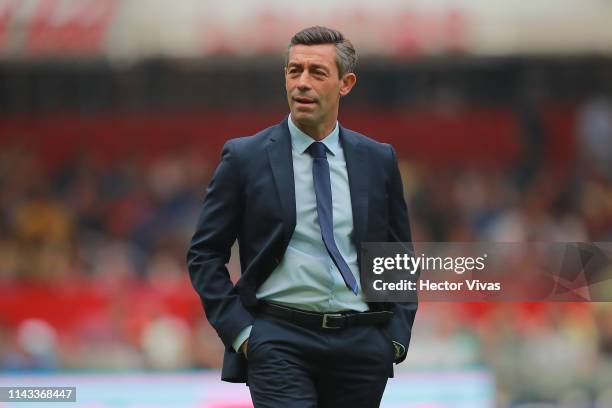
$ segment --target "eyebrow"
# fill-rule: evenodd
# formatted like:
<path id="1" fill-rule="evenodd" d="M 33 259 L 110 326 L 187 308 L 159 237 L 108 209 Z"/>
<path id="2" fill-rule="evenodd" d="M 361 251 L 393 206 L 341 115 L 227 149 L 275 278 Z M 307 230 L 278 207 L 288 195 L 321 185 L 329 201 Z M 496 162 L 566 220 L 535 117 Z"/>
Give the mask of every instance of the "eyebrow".
<path id="1" fill-rule="evenodd" d="M 311 63 L 310 66 L 314 69 L 321 69 L 327 72 L 331 72 L 330 71 L 325 65 L 315 63 Z M 302 67 L 303 65 L 303 63 L 293 62 L 291 62 L 286 66 L 291 67 Z"/>

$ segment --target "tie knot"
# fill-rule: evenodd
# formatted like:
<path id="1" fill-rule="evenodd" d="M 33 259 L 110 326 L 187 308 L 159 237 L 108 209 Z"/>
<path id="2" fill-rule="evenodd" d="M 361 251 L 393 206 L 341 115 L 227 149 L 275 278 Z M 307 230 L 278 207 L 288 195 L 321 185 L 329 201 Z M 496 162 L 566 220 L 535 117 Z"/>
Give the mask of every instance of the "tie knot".
<path id="1" fill-rule="evenodd" d="M 314 158 L 326 158 L 326 150 L 325 145 L 321 142 L 313 142 L 308 148 L 307 150 L 310 155 Z"/>

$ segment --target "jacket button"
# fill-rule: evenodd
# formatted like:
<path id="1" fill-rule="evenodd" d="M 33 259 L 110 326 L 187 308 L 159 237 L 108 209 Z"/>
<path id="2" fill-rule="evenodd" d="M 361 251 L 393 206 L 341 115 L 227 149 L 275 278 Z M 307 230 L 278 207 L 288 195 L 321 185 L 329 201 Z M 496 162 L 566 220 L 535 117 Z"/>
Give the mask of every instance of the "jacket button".
<path id="1" fill-rule="evenodd" d="M 280 263 L 280 261 L 278 257 L 275 257 L 274 260 L 276 265 L 279 265 Z"/>

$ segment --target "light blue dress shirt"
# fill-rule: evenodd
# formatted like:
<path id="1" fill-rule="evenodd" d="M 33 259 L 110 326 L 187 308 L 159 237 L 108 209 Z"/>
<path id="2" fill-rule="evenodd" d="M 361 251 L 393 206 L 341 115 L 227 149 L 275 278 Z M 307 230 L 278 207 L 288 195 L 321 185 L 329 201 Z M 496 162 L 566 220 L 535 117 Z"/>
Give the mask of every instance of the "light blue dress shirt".
<path id="1" fill-rule="evenodd" d="M 322 239 L 318 219 L 312 171 L 313 159 L 306 150 L 315 140 L 300 130 L 289 115 L 288 124 L 291 137 L 296 206 L 296 227 L 281 262 L 258 289 L 256 295 L 258 299 L 299 309 L 318 312 L 334 312 L 344 310 L 367 311 L 368 306 L 364 299 L 361 287 L 356 297 L 346 286 L 340 273 L 327 252 Z M 357 259 L 357 251 L 352 240 L 353 232 L 353 218 L 347 169 L 344 153 L 339 140 L 339 129 L 337 121 L 335 128 L 321 141 L 326 147 L 329 166 L 332 195 L 334 237 L 339 250 L 358 282 L 360 281 Z M 237 352 L 240 346 L 250 335 L 251 325 L 239 334 L 232 345 Z"/>

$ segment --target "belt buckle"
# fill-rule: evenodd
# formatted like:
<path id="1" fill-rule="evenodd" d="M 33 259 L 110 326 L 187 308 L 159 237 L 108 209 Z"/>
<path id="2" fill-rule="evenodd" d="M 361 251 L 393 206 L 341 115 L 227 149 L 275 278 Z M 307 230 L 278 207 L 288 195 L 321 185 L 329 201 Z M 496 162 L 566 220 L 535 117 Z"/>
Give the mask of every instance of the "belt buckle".
<path id="1" fill-rule="evenodd" d="M 327 329 L 339 329 L 343 326 L 329 326 L 328 323 L 328 318 L 331 317 L 342 317 L 343 315 L 339 313 L 324 313 L 323 316 L 322 326 L 320 327 Z"/>

